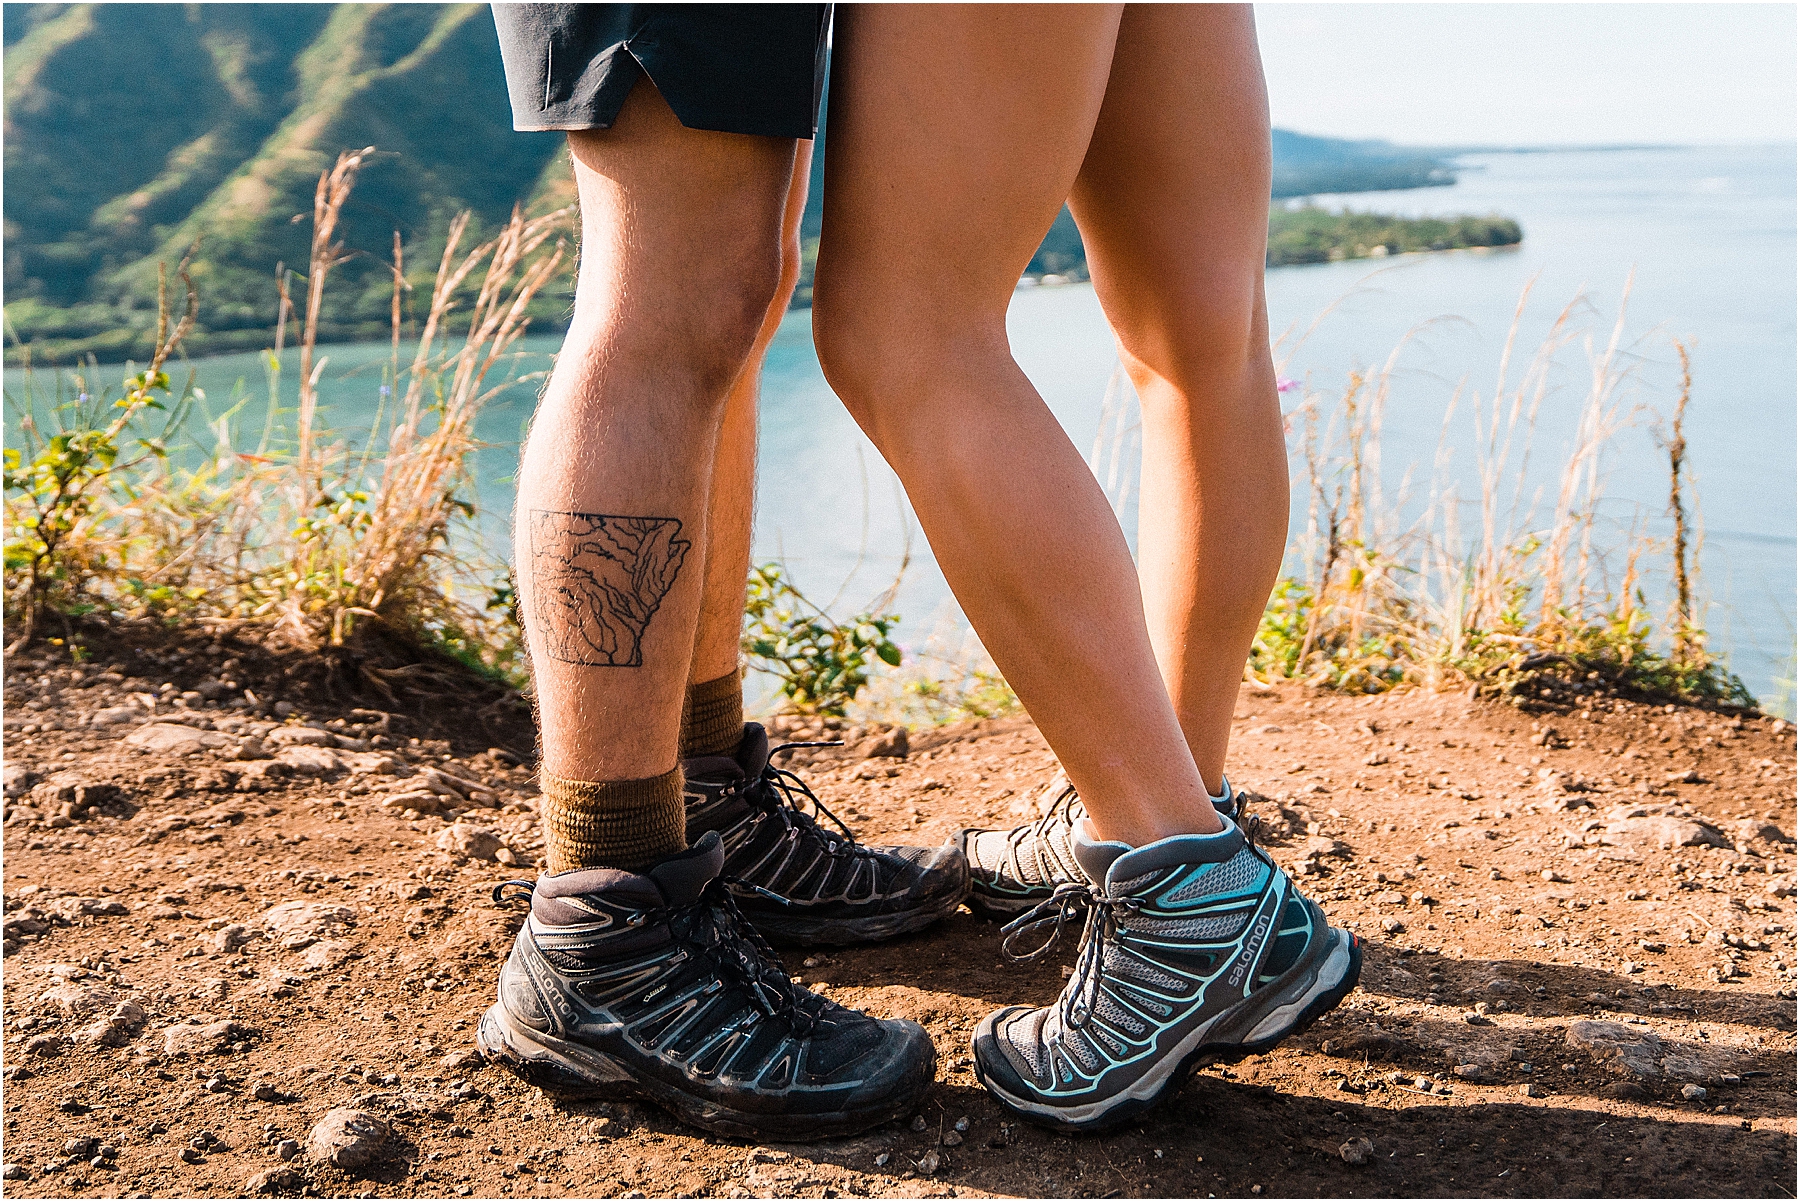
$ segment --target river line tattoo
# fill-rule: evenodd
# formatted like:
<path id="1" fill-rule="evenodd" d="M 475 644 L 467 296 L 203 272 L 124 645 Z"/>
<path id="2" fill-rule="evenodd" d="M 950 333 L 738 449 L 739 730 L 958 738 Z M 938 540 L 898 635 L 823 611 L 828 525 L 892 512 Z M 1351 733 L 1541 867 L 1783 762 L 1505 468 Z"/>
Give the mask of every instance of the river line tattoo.
<path id="1" fill-rule="evenodd" d="M 692 542 L 678 538 L 683 523 L 676 518 L 530 510 L 529 515 L 533 592 L 532 615 L 545 654 L 559 661 L 586 666 L 637 667 L 642 665 L 642 640 L 652 617 L 676 580 Z"/>

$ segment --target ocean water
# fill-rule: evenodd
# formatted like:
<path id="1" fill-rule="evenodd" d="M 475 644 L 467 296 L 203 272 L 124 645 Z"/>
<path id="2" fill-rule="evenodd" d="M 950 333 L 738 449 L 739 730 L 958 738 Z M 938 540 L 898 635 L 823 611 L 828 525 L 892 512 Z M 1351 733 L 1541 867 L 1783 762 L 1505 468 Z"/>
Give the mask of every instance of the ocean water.
<path id="1" fill-rule="evenodd" d="M 1709 633 L 1759 698 L 1792 714 L 1795 642 L 1796 356 L 1795 150 L 1789 146 L 1469 155 L 1454 187 L 1316 198 L 1327 206 L 1421 215 L 1497 211 L 1523 223 L 1522 247 L 1281 268 L 1268 273 L 1269 308 L 1290 409 L 1311 391 L 1327 405 L 1352 373 L 1393 364 L 1381 453 L 1387 489 L 1405 513 L 1417 513 L 1439 457 L 1464 498 L 1475 496 L 1471 398 L 1493 395 L 1502 349 L 1527 285 L 1510 383 L 1568 304 L 1577 334 L 1557 355 L 1528 467 L 1526 495 L 1552 500 L 1595 355 L 1608 344 L 1628 286 L 1619 361 L 1631 369 L 1620 393 L 1632 418 L 1604 459 L 1608 487 L 1599 540 L 1619 544 L 1633 526 L 1666 534 L 1667 463 L 1654 433 L 1678 392 L 1674 338 L 1690 344 L 1695 380 L 1685 429 L 1705 533 L 1701 564 Z M 785 320 L 764 371 L 755 556 L 782 561 L 807 593 L 845 613 L 861 608 L 893 582 L 910 547 L 894 608 L 902 614 L 901 642 L 914 646 L 959 617 L 895 478 L 827 388 L 812 349 L 809 312 L 794 312 Z M 1117 352 L 1091 287 L 1068 285 L 1017 291 L 1007 322 L 1015 356 L 1084 455 L 1094 449 Z M 517 444 L 557 338 L 529 338 L 507 371 L 526 378 L 483 413 L 476 471 L 485 537 L 504 545 Z M 367 426 L 377 400 L 386 346 L 330 346 L 321 385 L 327 423 L 348 433 Z M 239 421 L 260 426 L 263 371 L 258 355 L 232 355 L 194 362 L 211 413 L 225 411 L 235 390 L 255 394 Z M 1130 481 L 1129 454 L 1115 468 L 1109 440 L 1097 465 L 1103 480 Z M 1667 590 L 1666 566 L 1646 562 L 1645 588 L 1656 602 Z M 1295 489 L 1293 530 L 1302 529 L 1306 496 Z M 290 352 L 284 374 L 289 405 L 298 363 Z M 18 396 L 17 372 L 7 372 L 8 393 Z M 1135 502 L 1122 510 L 1129 533 Z"/>

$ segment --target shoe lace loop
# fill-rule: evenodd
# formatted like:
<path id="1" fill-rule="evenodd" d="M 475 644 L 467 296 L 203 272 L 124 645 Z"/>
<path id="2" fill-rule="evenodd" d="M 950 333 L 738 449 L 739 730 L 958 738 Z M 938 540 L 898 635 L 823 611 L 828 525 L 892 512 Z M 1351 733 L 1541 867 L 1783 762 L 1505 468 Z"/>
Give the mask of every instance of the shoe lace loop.
<path id="1" fill-rule="evenodd" d="M 1143 900 L 1132 896 L 1112 897 L 1101 887 L 1083 883 L 1065 883 L 1058 886 L 1052 896 L 1003 927 L 1002 952 L 1015 961 L 1029 961 L 1047 955 L 1059 941 L 1068 923 L 1084 912 L 1084 924 L 1076 963 L 1060 1000 L 1060 1012 L 1065 1025 L 1078 1029 L 1086 1025 L 1097 1005 L 1104 972 L 1106 947 L 1117 941 L 1121 913 L 1134 913 L 1141 909 Z M 1015 952 L 1012 946 L 1021 934 L 1051 924 L 1051 932 L 1038 946 L 1027 952 Z"/>
<path id="2" fill-rule="evenodd" d="M 1054 880 L 1060 872 L 1051 854 L 1052 837 L 1057 828 L 1069 826 L 1073 820 L 1073 809 L 1080 801 L 1078 791 L 1069 784 L 1057 796 L 1050 809 L 1035 822 L 1015 828 L 1009 834 L 1009 855 L 1013 874 L 1025 879 L 1028 875 L 1023 870 L 1025 857 L 1030 857 L 1040 880 Z"/>
<path id="3" fill-rule="evenodd" d="M 799 775 L 775 766 L 771 761 L 759 777 L 746 780 L 737 787 L 742 795 L 768 815 L 778 819 L 792 838 L 808 827 L 817 835 L 827 854 L 833 856 L 871 856 L 878 853 L 858 843 L 850 828 L 823 804 Z M 802 748 L 843 746 L 839 741 L 783 743 L 770 750 L 771 760 L 778 753 Z M 836 832 L 825 828 L 814 815 L 822 817 L 836 827 Z"/>
<path id="4" fill-rule="evenodd" d="M 506 895 L 507 889 L 518 889 L 524 891 L 524 898 L 520 899 L 515 894 L 510 901 L 524 900 L 528 905 L 536 884 L 532 881 L 520 879 L 511 879 L 498 883 L 490 892 L 495 905 L 506 905 L 509 899 Z"/>
<path id="5" fill-rule="evenodd" d="M 734 886 L 767 892 L 737 878 L 720 875 L 707 884 L 695 901 L 685 906 L 667 908 L 659 914 L 682 945 L 743 987 L 761 1014 L 785 1021 L 796 1036 L 804 1037 L 812 1033 L 818 1018 L 801 1004 L 801 991 L 792 983 L 777 953 L 743 916 L 731 891 Z"/>

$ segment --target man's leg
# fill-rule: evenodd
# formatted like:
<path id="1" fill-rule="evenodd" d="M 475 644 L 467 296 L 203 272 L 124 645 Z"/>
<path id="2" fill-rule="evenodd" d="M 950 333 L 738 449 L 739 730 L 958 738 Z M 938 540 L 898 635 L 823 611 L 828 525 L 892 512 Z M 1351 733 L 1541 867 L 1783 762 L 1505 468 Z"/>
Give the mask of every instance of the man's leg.
<path id="1" fill-rule="evenodd" d="M 799 226 L 805 206 L 813 142 L 801 141 L 798 146 L 782 219 L 781 269 L 778 287 L 745 367 L 731 389 L 718 438 L 708 510 L 709 538 L 697 632 L 682 725 L 681 757 L 732 754 L 743 734 L 743 697 L 740 646 L 751 550 L 757 446 L 757 412 L 764 355 L 779 329 L 801 271 Z"/>
<path id="2" fill-rule="evenodd" d="M 1151 636 L 1171 699 L 1202 777 L 1215 794 L 1221 791 L 1230 724 L 1246 657 L 1281 563 L 1288 521 L 1287 463 L 1262 291 L 1270 181 L 1269 119 L 1253 17 L 1248 5 L 1128 5 L 1122 18 L 1106 100 L 1070 203 L 1085 242 L 1096 288 L 1141 399 L 1145 438 L 1139 513 L 1139 570 Z"/>
<path id="3" fill-rule="evenodd" d="M 552 871 L 590 864 L 635 868 L 686 846 L 678 761 L 679 723 L 691 666 L 707 556 L 707 502 L 726 397 L 743 372 L 779 285 L 781 221 L 794 170 L 794 141 L 689 130 L 681 125 L 648 80 L 639 82 L 612 128 L 570 135 L 584 225 L 574 318 L 522 456 L 516 532 L 518 575 L 542 732 L 546 854 Z"/>
<path id="4" fill-rule="evenodd" d="M 1158 674 L 1132 558 L 1115 516 L 1079 452 L 1011 357 L 1004 320 L 1016 280 L 1076 179 L 1107 86 L 1118 7 L 1082 5 L 868 5 L 841 12 L 834 62 L 825 221 L 815 287 L 815 334 L 828 380 L 901 478 L 943 571 L 969 619 L 1064 766 L 1104 836 L 1139 845 L 1177 834 L 1221 830 Z M 1059 46 L 1057 70 L 1047 72 L 1033 47 Z"/>

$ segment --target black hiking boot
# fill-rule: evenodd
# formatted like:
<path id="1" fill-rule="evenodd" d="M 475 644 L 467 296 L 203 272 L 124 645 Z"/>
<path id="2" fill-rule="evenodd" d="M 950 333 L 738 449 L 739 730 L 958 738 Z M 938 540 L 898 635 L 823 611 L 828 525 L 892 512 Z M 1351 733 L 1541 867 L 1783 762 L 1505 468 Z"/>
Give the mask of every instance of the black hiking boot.
<path id="1" fill-rule="evenodd" d="M 875 942 L 922 929 L 955 910 L 968 894 L 971 876 L 963 855 L 953 843 L 934 848 L 859 845 L 848 828 L 825 808 L 795 773 L 772 766 L 768 738 L 761 725 L 750 722 L 735 756 L 696 757 L 685 761 L 688 839 L 695 842 L 706 832 L 716 832 L 724 843 L 726 873 L 734 879 L 731 890 L 743 912 L 763 935 L 773 941 L 803 945 Z M 830 831 L 802 807 L 808 804 L 838 829 Z"/>
<path id="2" fill-rule="evenodd" d="M 915 1022 L 873 1019 L 793 985 L 776 956 L 739 915 L 721 872 L 724 852 L 711 835 L 640 874 L 590 867 L 499 886 L 531 887 L 531 910 L 499 979 L 499 1001 L 482 1017 L 476 1042 L 483 1056 L 540 1088 L 568 1098 L 645 1099 L 704 1130 L 744 1139 L 807 1140 L 852 1134 L 908 1114 L 933 1080 L 935 1054 L 931 1040 Z"/>

